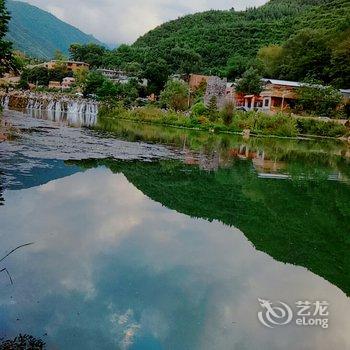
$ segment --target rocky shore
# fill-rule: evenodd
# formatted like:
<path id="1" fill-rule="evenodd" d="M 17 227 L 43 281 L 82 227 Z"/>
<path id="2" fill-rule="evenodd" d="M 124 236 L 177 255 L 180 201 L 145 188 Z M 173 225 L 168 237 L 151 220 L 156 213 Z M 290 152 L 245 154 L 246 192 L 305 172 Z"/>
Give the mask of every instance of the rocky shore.
<path id="1" fill-rule="evenodd" d="M 0 143 L 5 141 L 13 139 L 19 132 L 20 131 L 15 128 L 9 123 L 4 121 L 1 116 L 1 110 L 0 112 Z"/>

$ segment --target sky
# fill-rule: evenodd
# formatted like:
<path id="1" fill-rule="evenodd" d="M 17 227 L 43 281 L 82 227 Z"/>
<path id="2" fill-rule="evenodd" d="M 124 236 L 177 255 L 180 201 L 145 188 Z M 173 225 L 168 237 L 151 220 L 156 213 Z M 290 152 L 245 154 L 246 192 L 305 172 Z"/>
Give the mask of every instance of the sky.
<path id="1" fill-rule="evenodd" d="M 255 6 L 259 6 L 268 1 L 264 0 L 72 0 L 24 0 L 27 2 L 50 12 L 62 20 L 75 26 L 88 34 L 92 34 L 97 38 L 102 41 L 109 44 L 131 43 L 146 32 L 167 21 L 183 15 L 213 9 L 229 9 L 233 7 L 237 10 L 242 10 L 248 7 Z"/>

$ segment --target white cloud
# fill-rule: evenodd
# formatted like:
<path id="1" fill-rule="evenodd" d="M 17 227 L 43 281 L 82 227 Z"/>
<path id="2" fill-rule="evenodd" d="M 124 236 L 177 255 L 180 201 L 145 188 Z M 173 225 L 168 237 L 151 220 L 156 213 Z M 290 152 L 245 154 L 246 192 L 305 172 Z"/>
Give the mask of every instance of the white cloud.
<path id="1" fill-rule="evenodd" d="M 266 2 L 266 0 L 195 0 L 150 0 L 146 1 L 142 0 L 136 0 L 132 1 L 124 0 L 77 0 L 73 1 L 69 0 L 24 0 L 28 2 L 52 13 L 61 19 L 79 28 L 87 33 L 91 33 L 101 40 L 108 43 L 113 43 L 132 42 L 147 31 L 168 20 L 173 19 L 186 14 L 213 9 L 228 9 L 234 7 L 237 11 L 252 6 L 259 6 Z"/>

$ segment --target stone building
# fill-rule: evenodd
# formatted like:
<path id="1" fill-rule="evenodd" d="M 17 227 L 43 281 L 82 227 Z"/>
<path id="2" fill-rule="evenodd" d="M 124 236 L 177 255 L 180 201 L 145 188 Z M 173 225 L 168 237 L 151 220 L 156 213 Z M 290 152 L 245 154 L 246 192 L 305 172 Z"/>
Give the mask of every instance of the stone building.
<path id="1" fill-rule="evenodd" d="M 222 79 L 216 76 L 210 76 L 207 82 L 207 87 L 204 99 L 206 107 L 207 106 L 208 106 L 214 97 L 216 99 L 217 105 L 218 110 L 220 110 L 225 106 L 226 102 L 227 79 L 227 78 Z"/>

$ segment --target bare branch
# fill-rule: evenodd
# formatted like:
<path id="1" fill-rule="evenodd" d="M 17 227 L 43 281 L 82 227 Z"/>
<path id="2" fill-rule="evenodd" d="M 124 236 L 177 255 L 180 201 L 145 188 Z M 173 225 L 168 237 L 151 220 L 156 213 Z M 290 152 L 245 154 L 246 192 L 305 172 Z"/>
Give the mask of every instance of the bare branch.
<path id="1" fill-rule="evenodd" d="M 10 280 L 11 284 L 12 285 L 13 285 L 13 281 L 11 276 L 8 270 L 6 269 L 8 268 L 2 268 L 4 269 L 0 270 L 0 274 L 2 272 L 6 272 L 6 273 L 8 276 Z"/>
<path id="2" fill-rule="evenodd" d="M 22 245 L 21 245 L 11 251 L 5 256 L 1 259 L 0 258 L 0 263 L 5 260 L 5 259 L 16 251 L 24 247 L 29 246 L 34 244 L 34 242 L 30 243 L 29 243 Z"/>

